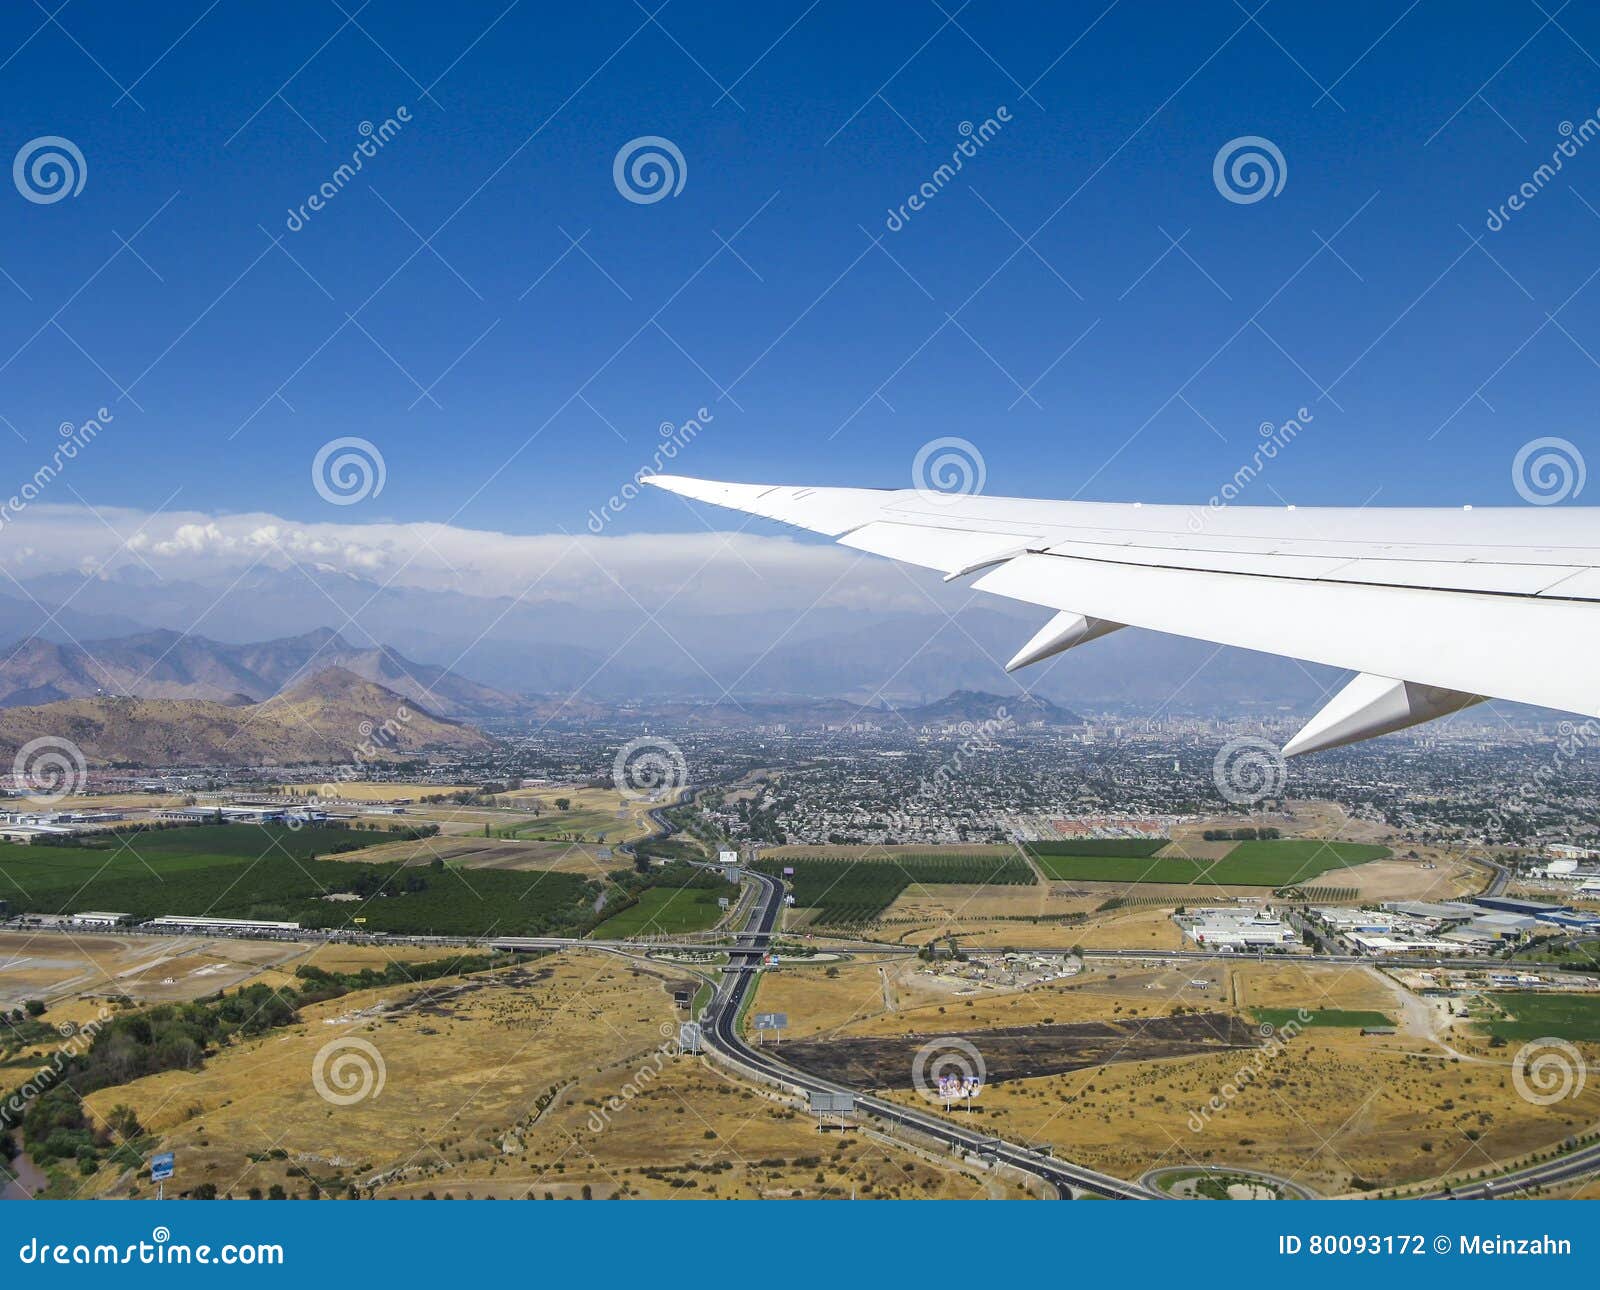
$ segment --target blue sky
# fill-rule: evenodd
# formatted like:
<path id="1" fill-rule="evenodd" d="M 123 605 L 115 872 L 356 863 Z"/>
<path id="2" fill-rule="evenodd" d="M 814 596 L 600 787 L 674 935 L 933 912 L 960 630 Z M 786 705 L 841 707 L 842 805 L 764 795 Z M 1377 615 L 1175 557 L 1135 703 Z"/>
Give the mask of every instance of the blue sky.
<path id="1" fill-rule="evenodd" d="M 145 511 L 266 512 L 306 522 L 431 521 L 521 534 L 571 530 L 651 456 L 660 422 L 714 414 L 678 468 L 712 478 L 904 486 L 921 444 L 959 434 L 983 452 L 989 493 L 1184 502 L 1207 498 L 1251 451 L 1260 425 L 1312 409 L 1314 421 L 1242 500 L 1267 504 L 1516 504 L 1509 465 L 1527 439 L 1556 434 L 1588 447 L 1600 386 L 1600 140 L 1583 150 L 1495 233 L 1484 222 L 1600 103 L 1600 14 L 1531 3 L 1346 5 L 838 3 L 587 5 L 183 1 L 156 6 L 52 0 L 0 12 L 6 156 L 40 135 L 71 139 L 88 165 L 82 192 L 49 204 L 0 193 L 0 436 L 19 483 L 56 441 L 56 426 L 110 407 L 116 419 L 48 500 Z M 311 487 L 310 464 L 323 443 L 346 434 L 371 439 L 385 457 L 385 489 L 356 507 L 332 507 Z M 687 163 L 682 192 L 650 204 L 626 201 L 612 181 L 618 149 L 647 134 L 671 139 Z M 1286 160 L 1282 192 L 1251 204 L 1227 201 L 1212 181 L 1217 151 L 1240 135 L 1269 138 Z M 1010 119 L 899 232 L 884 222 L 978 124 L 1005 108 Z M 285 223 L 377 125 L 405 106 L 411 119 L 297 232 Z M 678 500 L 652 495 L 617 518 L 615 532 L 700 529 Z"/>

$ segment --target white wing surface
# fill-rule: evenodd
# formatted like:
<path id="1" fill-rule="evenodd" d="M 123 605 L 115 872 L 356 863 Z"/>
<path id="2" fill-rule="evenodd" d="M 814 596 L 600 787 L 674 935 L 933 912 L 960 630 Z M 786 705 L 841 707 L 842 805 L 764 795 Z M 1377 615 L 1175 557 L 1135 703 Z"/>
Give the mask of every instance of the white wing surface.
<path id="1" fill-rule="evenodd" d="M 1285 747 L 1288 754 L 1312 752 L 1393 731 L 1491 697 L 1600 716 L 1600 511 L 1584 508 L 1226 508 L 1050 501 L 906 490 L 751 485 L 658 475 L 644 481 L 682 495 L 825 534 L 844 545 L 940 571 L 950 578 L 976 574 L 976 588 L 1058 611 L 1011 662 L 1019 668 L 1128 624 L 1361 672 Z"/>

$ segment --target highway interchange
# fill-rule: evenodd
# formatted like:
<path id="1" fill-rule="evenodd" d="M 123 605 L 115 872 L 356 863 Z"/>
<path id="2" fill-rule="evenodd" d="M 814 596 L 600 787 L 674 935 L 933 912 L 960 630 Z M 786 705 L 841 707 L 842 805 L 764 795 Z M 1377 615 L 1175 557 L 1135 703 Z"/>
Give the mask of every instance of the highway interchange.
<path id="1" fill-rule="evenodd" d="M 1062 1199 L 1081 1192 L 1112 1199 L 1164 1199 L 1164 1195 L 1138 1182 L 1125 1181 L 1023 1146 L 973 1131 L 938 1116 L 868 1095 L 788 1065 L 768 1051 L 748 1045 L 739 1032 L 739 1018 L 771 950 L 775 928 L 783 906 L 784 885 L 776 878 L 742 867 L 737 874 L 755 885 L 756 898 L 742 927 L 730 941 L 653 943 L 651 951 L 726 952 L 729 962 L 700 1018 L 703 1043 L 727 1062 L 806 1097 L 814 1093 L 851 1095 L 859 1111 L 983 1159 L 1010 1166 L 1044 1180 Z M 1418 1193 L 1424 1199 L 1486 1199 L 1509 1196 L 1529 1188 L 1569 1182 L 1600 1171 L 1600 1141 L 1549 1161 L 1506 1172 L 1492 1179 Z M 1163 951 L 1105 950 L 1083 952 L 1087 958 L 1151 961 L 1205 961 L 1259 957 L 1196 949 Z M 1388 960 L 1391 966 L 1445 967 L 1482 967 L 1481 960 Z M 1296 959 L 1332 965 L 1370 965 L 1370 960 L 1355 955 L 1313 954 Z M 1502 892 L 1510 874 L 1493 863 L 1486 895 Z M 579 943 L 637 953 L 642 947 L 636 942 L 590 942 Z M 557 938 L 532 938 L 526 948 L 552 948 L 575 943 Z M 873 953 L 916 953 L 915 947 L 872 945 Z M 655 823 L 666 833 L 673 829 L 663 813 L 654 812 Z M 1070 954 L 1072 949 L 1030 950 L 1029 954 Z"/>

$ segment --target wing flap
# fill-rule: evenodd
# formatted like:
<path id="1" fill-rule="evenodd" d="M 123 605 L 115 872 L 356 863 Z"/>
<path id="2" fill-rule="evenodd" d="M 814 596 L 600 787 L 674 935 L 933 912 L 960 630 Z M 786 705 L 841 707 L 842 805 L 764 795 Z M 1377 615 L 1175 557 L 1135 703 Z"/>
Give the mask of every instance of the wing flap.
<path id="1" fill-rule="evenodd" d="M 1015 536 L 876 521 L 840 537 L 839 544 L 900 561 L 953 574 L 990 564 L 1017 554 L 1026 548 L 1027 539 Z"/>
<path id="2" fill-rule="evenodd" d="M 1600 687 L 1594 679 L 1592 633 L 1599 622 L 1593 604 L 1400 587 L 1256 577 L 1100 562 L 1028 553 L 978 578 L 975 589 L 1136 626 L 1476 694 L 1600 716 Z"/>

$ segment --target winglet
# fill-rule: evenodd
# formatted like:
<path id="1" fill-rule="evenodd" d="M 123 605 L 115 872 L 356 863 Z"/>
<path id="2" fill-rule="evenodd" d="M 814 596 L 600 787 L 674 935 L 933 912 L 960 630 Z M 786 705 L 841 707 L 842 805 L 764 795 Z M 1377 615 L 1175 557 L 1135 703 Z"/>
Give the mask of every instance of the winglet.
<path id="1" fill-rule="evenodd" d="M 1322 751 L 1423 723 L 1483 701 L 1482 696 L 1363 673 L 1354 678 L 1307 723 L 1282 749 L 1286 758 Z"/>
<path id="2" fill-rule="evenodd" d="M 1006 665 L 1005 670 L 1010 673 L 1120 628 L 1123 624 L 1063 611 L 1052 617 L 1040 631 L 1036 633 Z"/>

